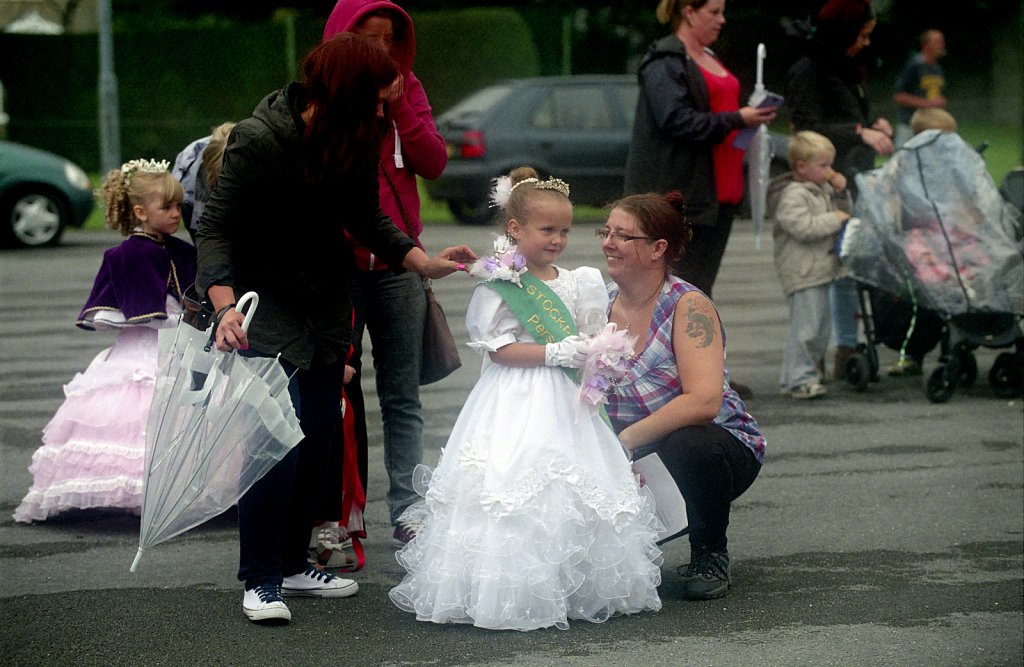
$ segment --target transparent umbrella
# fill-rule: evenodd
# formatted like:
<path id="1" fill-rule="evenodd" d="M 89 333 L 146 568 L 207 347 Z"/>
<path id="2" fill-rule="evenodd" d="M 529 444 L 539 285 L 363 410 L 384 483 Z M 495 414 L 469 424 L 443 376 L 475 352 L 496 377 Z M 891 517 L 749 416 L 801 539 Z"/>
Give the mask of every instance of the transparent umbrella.
<path id="1" fill-rule="evenodd" d="M 770 166 L 773 155 L 771 138 L 765 125 L 760 125 L 755 129 L 748 129 L 741 133 L 736 142 L 737 147 L 747 148 L 746 158 L 748 169 L 749 192 L 751 215 L 755 232 L 755 249 L 761 249 L 761 232 L 765 217 L 768 184 L 770 179 Z M 780 106 L 783 97 L 766 91 L 763 82 L 763 62 L 766 56 L 766 46 L 762 43 L 757 46 L 757 75 L 755 87 L 748 101 L 748 106 Z M 742 145 L 749 142 L 749 147 Z"/>
<path id="2" fill-rule="evenodd" d="M 161 330 L 159 340 L 159 368 L 155 392 L 147 426 L 144 486 L 139 547 L 130 571 L 136 571 L 145 550 L 196 526 L 228 509 L 259 479 L 304 437 L 288 393 L 289 378 L 277 358 L 253 358 L 215 349 L 211 330 L 205 334 L 183 323 L 176 328 Z M 237 308 L 241 311 L 249 305 L 242 328 L 247 329 L 258 306 L 258 296 L 250 291 L 239 300 Z"/>

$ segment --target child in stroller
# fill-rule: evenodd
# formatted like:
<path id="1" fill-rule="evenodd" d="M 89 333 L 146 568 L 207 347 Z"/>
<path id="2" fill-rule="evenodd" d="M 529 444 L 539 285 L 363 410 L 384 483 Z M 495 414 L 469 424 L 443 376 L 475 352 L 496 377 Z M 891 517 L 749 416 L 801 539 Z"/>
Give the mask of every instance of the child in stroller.
<path id="1" fill-rule="evenodd" d="M 883 166 L 857 176 L 860 195 L 855 209 L 857 218 L 848 225 L 841 245 L 841 259 L 860 286 L 867 345 L 846 365 L 846 379 L 860 390 L 877 377 L 878 363 L 874 345 L 882 339 L 876 333 L 894 329 L 890 322 L 876 327 L 888 312 L 875 312 L 872 306 L 898 300 L 915 305 L 919 356 L 936 343 L 934 316 L 940 324 L 937 337 L 942 349 L 938 367 L 925 378 L 925 393 L 934 403 L 949 400 L 958 385 L 967 386 L 975 380 L 978 371 L 972 351 L 981 345 L 993 348 L 1015 346 L 1015 353 L 999 355 L 988 380 L 1000 395 L 1016 395 L 1021 391 L 1024 362 L 1024 336 L 1019 325 L 1024 314 L 1024 263 L 1020 243 L 1021 213 L 1001 197 L 985 167 L 983 159 L 952 130 L 927 129 L 916 135 Z M 913 332 L 900 347 L 906 351 L 914 337 Z"/>

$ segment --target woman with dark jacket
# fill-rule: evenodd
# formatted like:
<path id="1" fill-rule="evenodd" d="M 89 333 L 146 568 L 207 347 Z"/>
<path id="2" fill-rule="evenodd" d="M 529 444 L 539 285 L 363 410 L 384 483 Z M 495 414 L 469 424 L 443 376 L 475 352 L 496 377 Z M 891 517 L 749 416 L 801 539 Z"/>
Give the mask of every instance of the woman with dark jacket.
<path id="1" fill-rule="evenodd" d="M 814 17 L 807 56 L 796 62 L 788 71 L 785 95 L 795 131 L 811 130 L 826 136 L 835 146 L 834 168 L 845 176 L 851 192 L 856 199 L 856 173 L 874 168 L 876 155 L 889 155 L 893 152 L 892 128 L 887 119 L 871 116 L 865 83 L 864 49 L 870 44 L 870 36 L 877 23 L 869 0 L 829 0 Z M 846 361 L 857 348 L 859 303 L 854 280 L 842 277 L 831 286 L 830 294 L 835 355 L 832 377 L 842 380 Z"/>
<path id="2" fill-rule="evenodd" d="M 737 130 L 770 122 L 775 117 L 776 107 L 755 108 L 739 106 L 740 84 L 709 48 L 717 39 L 724 22 L 725 0 L 661 0 L 657 9 L 658 21 L 671 24 L 673 33 L 652 44 L 639 69 L 640 90 L 625 177 L 625 194 L 678 191 L 685 197 L 687 216 L 693 226 L 693 238 L 677 274 L 710 297 L 727 243 L 736 209 L 743 196 L 743 151 L 732 145 Z"/>
<path id="3" fill-rule="evenodd" d="M 855 174 L 873 168 L 876 155 L 889 155 L 892 151 L 892 127 L 885 118 L 871 116 L 866 88 L 866 73 L 863 57 L 877 22 L 869 0 L 832 0 L 823 6 L 813 21 L 813 33 L 808 44 L 810 53 L 790 67 L 786 85 L 786 104 L 791 110 L 793 126 L 796 131 L 810 130 L 818 132 L 831 140 L 836 149 L 835 168 L 846 177 L 851 187 L 855 187 Z"/>
<path id="4" fill-rule="evenodd" d="M 359 590 L 355 582 L 325 574 L 307 563 L 306 553 L 323 476 L 337 429 L 345 356 L 351 336 L 350 280 L 355 261 L 346 231 L 388 262 L 395 273 L 408 269 L 428 277 L 443 278 L 474 257 L 466 246 L 451 248 L 431 259 L 379 210 L 377 168 L 386 99 L 395 92 L 399 72 L 387 52 L 373 39 L 344 33 L 316 47 L 304 61 L 304 81 L 267 95 L 250 118 L 239 123 L 229 137 L 218 182 L 205 208 L 198 230 L 199 284 L 217 311 L 216 347 L 264 356 L 277 355 L 293 379 L 289 389 L 305 438 L 239 501 L 240 558 L 239 579 L 246 583 L 242 610 L 251 621 L 287 622 L 291 615 L 281 595 L 346 597 Z M 232 306 L 249 289 L 260 294 L 260 308 L 247 333 L 241 329 L 243 315 Z"/>

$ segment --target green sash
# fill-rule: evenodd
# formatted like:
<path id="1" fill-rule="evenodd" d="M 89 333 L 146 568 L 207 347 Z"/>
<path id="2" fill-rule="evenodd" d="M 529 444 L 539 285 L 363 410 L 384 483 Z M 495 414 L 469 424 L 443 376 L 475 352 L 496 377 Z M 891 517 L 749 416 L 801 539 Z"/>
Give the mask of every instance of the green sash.
<path id="1" fill-rule="evenodd" d="M 510 282 L 501 280 L 489 281 L 485 283 L 498 293 L 538 344 L 554 343 L 577 333 L 575 323 L 569 310 L 554 291 L 549 288 L 544 282 L 527 272 L 520 276 L 522 288 Z"/>
<path id="2" fill-rule="evenodd" d="M 521 288 L 508 281 L 498 280 L 488 281 L 484 283 L 497 291 L 523 326 L 534 338 L 537 343 L 542 345 L 558 342 L 566 337 L 577 334 L 575 323 L 569 310 L 554 291 L 534 275 L 527 272 L 520 275 Z M 578 369 L 561 368 L 575 384 L 580 385 L 580 377 Z"/>
<path id="3" fill-rule="evenodd" d="M 510 282 L 498 280 L 484 282 L 497 292 L 526 330 L 530 332 L 538 344 L 554 343 L 577 333 L 575 323 L 569 310 L 557 295 L 542 281 L 527 271 L 520 276 L 521 288 Z M 581 383 L 579 370 L 562 367 L 563 372 L 577 385 Z M 602 405 L 597 413 L 610 428 L 611 424 L 605 409 Z"/>

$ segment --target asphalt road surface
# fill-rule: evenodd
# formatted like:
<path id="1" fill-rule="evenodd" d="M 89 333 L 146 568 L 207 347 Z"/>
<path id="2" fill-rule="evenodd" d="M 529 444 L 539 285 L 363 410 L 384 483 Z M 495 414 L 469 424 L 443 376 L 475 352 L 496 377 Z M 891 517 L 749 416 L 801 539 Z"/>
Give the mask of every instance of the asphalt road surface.
<path id="1" fill-rule="evenodd" d="M 422 623 L 391 606 L 386 594 L 403 573 L 395 561 L 383 498 L 385 479 L 372 373 L 363 381 L 371 414 L 367 560 L 357 597 L 338 600 L 291 599 L 292 624 L 270 628 L 249 624 L 240 611 L 236 519 L 231 511 L 148 552 L 136 575 L 127 571 L 138 546 L 138 518 L 114 511 L 73 511 L 40 525 L 16 525 L 9 516 L 31 483 L 27 467 L 45 424 L 62 401 L 61 386 L 112 341 L 113 335 L 80 331 L 73 326 L 105 248 L 119 242 L 112 233 L 70 232 L 61 248 L 0 252 L 0 662 L 7 665 L 906 665 L 1021 665 L 1024 653 L 1024 401 L 996 398 L 985 380 L 996 351 L 978 349 L 979 381 L 941 405 L 927 402 L 919 378 L 884 378 L 862 394 L 834 380 L 825 399 L 806 403 L 780 396 L 776 388 L 787 321 L 787 307 L 772 266 L 770 229 L 756 252 L 749 223 L 740 221 L 732 237 L 715 295 L 728 332 L 729 365 L 734 378 L 755 388 L 749 407 L 769 440 L 766 464 L 754 486 L 735 503 L 730 534 L 734 587 L 728 598 L 705 602 L 681 601 L 676 567 L 689 559 L 685 539 L 665 545 L 661 612 L 613 619 L 599 626 L 576 621 L 567 631 L 503 632 Z M 423 388 L 427 464 L 433 464 L 479 369 L 478 359 L 464 349 L 464 367 L 443 382 Z M 461 274 L 434 283 L 458 341 L 466 342 L 463 318 L 473 283 Z M 431 251 L 462 241 L 483 252 L 492 237 L 489 228 L 438 226 L 423 234 Z M 604 266 L 591 221 L 579 221 L 562 264 Z M 881 349 L 883 366 L 895 360 L 895 351 Z"/>

